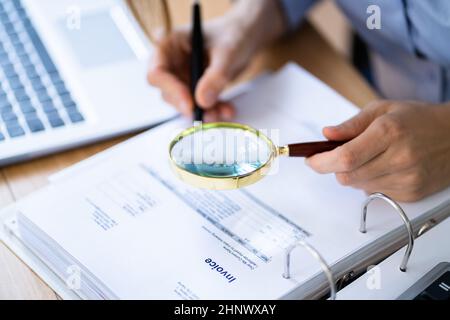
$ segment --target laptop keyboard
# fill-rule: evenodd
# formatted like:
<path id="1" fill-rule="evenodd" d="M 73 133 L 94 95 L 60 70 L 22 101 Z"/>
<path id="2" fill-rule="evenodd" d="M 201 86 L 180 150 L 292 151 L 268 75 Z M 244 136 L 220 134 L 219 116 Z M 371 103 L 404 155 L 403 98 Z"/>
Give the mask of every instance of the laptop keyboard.
<path id="1" fill-rule="evenodd" d="M 0 142 L 31 134 L 39 133 L 73 124 L 80 123 L 85 120 L 83 115 L 78 108 L 40 38 L 28 16 L 21 4 L 20 0 L 0 0 Z"/>

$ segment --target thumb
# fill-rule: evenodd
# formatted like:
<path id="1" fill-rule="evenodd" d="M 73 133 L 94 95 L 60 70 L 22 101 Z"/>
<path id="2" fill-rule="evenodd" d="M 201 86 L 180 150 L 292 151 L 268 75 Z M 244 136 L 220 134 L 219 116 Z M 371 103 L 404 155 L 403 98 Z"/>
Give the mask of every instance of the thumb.
<path id="1" fill-rule="evenodd" d="M 225 54 L 216 52 L 216 54 L 212 54 L 210 65 L 208 66 L 198 84 L 195 94 L 196 99 L 200 106 L 207 108 L 213 107 L 218 101 L 219 96 L 228 84 L 231 78 L 231 67 L 229 62 L 229 57 Z"/>
<path id="2" fill-rule="evenodd" d="M 327 139 L 339 141 L 352 139 L 364 132 L 369 125 L 380 115 L 385 112 L 384 104 L 377 103 L 373 103 L 373 104 L 363 109 L 360 113 L 353 117 L 336 126 L 328 126 L 323 129 L 323 133 Z"/>

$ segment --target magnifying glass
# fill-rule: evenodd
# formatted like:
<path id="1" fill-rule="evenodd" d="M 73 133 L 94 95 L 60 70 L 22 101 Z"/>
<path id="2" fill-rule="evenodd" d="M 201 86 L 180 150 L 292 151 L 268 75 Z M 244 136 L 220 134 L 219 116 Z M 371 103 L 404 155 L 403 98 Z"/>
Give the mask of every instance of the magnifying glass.
<path id="1" fill-rule="evenodd" d="M 217 122 L 202 124 L 186 129 L 173 139 L 169 147 L 169 156 L 172 167 L 177 176 L 183 181 L 196 187 L 217 190 L 224 190 L 235 189 L 247 186 L 258 181 L 267 174 L 274 161 L 278 156 L 301 157 L 308 157 L 318 153 L 333 150 L 347 141 L 325 141 L 290 144 L 285 146 L 277 146 L 263 133 L 249 126 L 237 123 Z"/>

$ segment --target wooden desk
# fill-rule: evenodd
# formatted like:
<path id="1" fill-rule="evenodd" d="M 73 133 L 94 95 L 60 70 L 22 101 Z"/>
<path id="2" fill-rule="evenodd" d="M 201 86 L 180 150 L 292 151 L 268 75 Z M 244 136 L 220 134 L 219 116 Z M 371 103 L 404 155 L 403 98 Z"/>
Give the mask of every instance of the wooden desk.
<path id="1" fill-rule="evenodd" d="M 265 68 L 276 69 L 288 61 L 295 61 L 311 72 L 357 105 L 362 106 L 376 98 L 376 94 L 345 59 L 336 53 L 308 23 L 300 31 L 289 36 L 273 46 L 256 58 L 243 78 L 249 78 Z M 0 207 L 3 207 L 39 188 L 47 184 L 47 177 L 60 170 L 126 139 L 125 137 L 77 149 L 28 162 L 7 167 L 0 170 Z M 4 244 L 0 242 L 0 299 L 58 299 L 57 295 L 8 249 Z M 215 12 L 208 15 L 216 15 L 219 10 L 215 6 Z M 181 21 L 187 17 L 179 17 Z M 188 10 L 180 11 L 189 12 Z"/>

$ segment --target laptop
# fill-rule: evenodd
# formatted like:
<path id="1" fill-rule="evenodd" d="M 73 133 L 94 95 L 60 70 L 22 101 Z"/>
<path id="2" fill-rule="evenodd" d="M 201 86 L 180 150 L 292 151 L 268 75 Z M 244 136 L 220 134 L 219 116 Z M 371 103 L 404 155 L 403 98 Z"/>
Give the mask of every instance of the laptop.
<path id="1" fill-rule="evenodd" d="M 158 91 L 147 84 L 146 77 L 148 61 L 152 48 L 123 1 L 113 0 L 0 0 L 0 162 L 1 166 L 69 148 L 150 127 L 174 116 L 174 111 L 162 101 Z"/>

